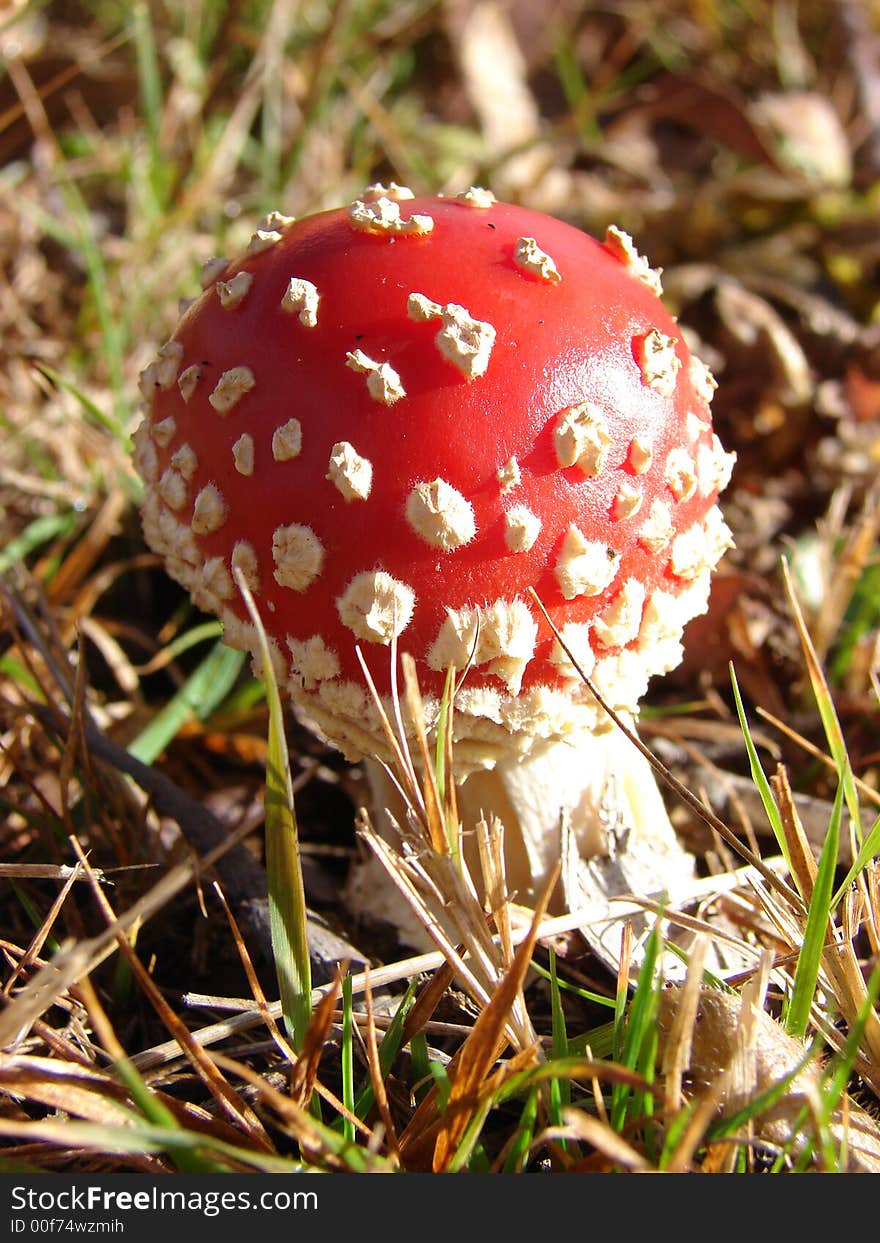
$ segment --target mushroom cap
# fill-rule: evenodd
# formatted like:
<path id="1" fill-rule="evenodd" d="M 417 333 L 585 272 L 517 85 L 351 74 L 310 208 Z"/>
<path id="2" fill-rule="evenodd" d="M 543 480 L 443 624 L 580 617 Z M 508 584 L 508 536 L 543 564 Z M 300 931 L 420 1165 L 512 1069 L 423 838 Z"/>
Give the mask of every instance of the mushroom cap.
<path id="1" fill-rule="evenodd" d="M 281 683 L 312 724 L 350 756 L 383 751 L 384 741 L 355 650 L 359 646 L 381 695 L 392 692 L 392 641 L 414 657 L 431 726 L 450 664 L 464 672 L 454 705 L 460 761 L 491 766 L 496 755 L 602 723 L 602 714 L 529 593 L 534 588 L 580 666 L 617 708 L 633 711 L 651 676 L 679 663 L 683 624 L 706 607 L 710 572 L 732 540 L 715 503 L 733 464 L 713 433 L 708 403 L 715 384 L 658 298 L 659 278 L 616 228 L 601 242 L 562 222 L 474 190 L 457 197 L 411 197 L 399 187 L 377 187 L 355 205 L 301 219 L 267 217 L 240 260 L 209 265 L 203 290 L 140 380 L 147 413 L 135 436 L 135 464 L 146 485 L 143 519 L 146 538 L 200 607 L 223 618 L 227 642 L 255 652 L 255 637 L 232 574 L 237 567 L 254 592 Z"/>

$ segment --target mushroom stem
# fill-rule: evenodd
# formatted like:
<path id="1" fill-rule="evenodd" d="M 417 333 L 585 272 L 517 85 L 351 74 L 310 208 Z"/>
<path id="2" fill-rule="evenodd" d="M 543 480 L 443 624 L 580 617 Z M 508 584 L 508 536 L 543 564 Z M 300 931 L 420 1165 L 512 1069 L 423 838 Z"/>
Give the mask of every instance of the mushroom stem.
<path id="1" fill-rule="evenodd" d="M 477 886 L 480 874 L 473 828 L 483 818 L 495 815 L 504 827 L 504 849 L 508 893 L 519 904 L 531 905 L 544 888 L 562 856 L 565 832 L 571 833 L 578 859 L 612 858 L 627 851 L 649 859 L 659 892 L 693 875 L 693 857 L 682 846 L 671 823 L 648 761 L 619 728 L 613 727 L 595 735 L 583 730 L 567 739 L 540 743 L 525 757 L 504 756 L 492 768 L 473 771 L 457 784 L 457 804 L 463 831 L 465 861 Z M 376 828 L 393 841 L 395 824 L 406 824 L 406 809 L 394 783 L 378 761 L 366 761 Z M 394 896 L 361 878 L 354 883 L 359 902 L 366 902 L 366 913 L 400 924 Z M 563 874 L 549 908 L 556 915 L 579 905 L 579 886 Z"/>

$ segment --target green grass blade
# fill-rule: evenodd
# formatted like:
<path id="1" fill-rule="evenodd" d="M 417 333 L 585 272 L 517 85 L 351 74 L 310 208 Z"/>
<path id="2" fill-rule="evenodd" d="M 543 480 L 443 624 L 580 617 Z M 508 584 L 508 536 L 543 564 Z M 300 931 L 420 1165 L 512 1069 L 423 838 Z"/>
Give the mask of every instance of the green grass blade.
<path id="1" fill-rule="evenodd" d="M 148 1123 L 171 1133 L 174 1137 L 165 1147 L 178 1169 L 184 1173 L 201 1174 L 218 1172 L 222 1168 L 200 1154 L 196 1147 L 188 1143 L 182 1129 L 169 1109 L 155 1096 L 127 1056 L 121 1056 L 114 1061 L 113 1068 L 126 1087 L 132 1100 Z"/>
<path id="2" fill-rule="evenodd" d="M 613 1009 L 615 1005 L 614 999 L 573 984 L 568 981 L 561 979 L 556 974 L 555 979 L 555 987 L 561 992 L 566 992 L 594 1004 Z M 529 969 L 550 983 L 552 979 L 551 973 L 539 963 L 533 959 Z"/>
<path id="3" fill-rule="evenodd" d="M 37 680 L 33 676 L 28 668 L 21 662 L 8 655 L 0 658 L 0 679 L 8 678 L 10 682 L 23 689 L 35 700 L 41 702 L 45 701 L 44 693 Z"/>
<path id="4" fill-rule="evenodd" d="M 455 668 L 451 666 L 447 670 L 436 729 L 435 758 L 435 776 L 440 806 L 445 807 L 447 778 L 446 765 L 447 736 L 449 725 L 449 718 L 455 687 Z"/>
<path id="5" fill-rule="evenodd" d="M 451 1174 L 468 1170 L 473 1173 L 485 1172 L 487 1165 L 484 1149 L 479 1142 L 486 1121 L 493 1107 L 493 1102 L 490 1097 L 476 1107 L 452 1159 L 449 1164 L 447 1172 Z"/>
<path id="6" fill-rule="evenodd" d="M 113 420 L 111 425 L 118 440 L 123 444 L 127 443 L 127 425 L 130 407 L 125 385 L 125 359 L 130 347 L 125 323 L 120 317 L 111 293 L 111 282 L 103 250 L 95 234 L 95 221 L 79 189 L 70 181 L 63 187 L 63 196 L 68 210 L 76 225 L 76 247 L 80 253 L 86 270 L 88 286 L 101 334 L 101 352 L 113 401 Z"/>
<path id="7" fill-rule="evenodd" d="M 379 1046 L 379 1068 L 383 1079 L 387 1076 L 402 1046 L 404 1023 L 415 998 L 419 982 L 411 980 L 400 1004 L 399 1004 Z M 368 1076 L 355 1101 L 354 1112 L 358 1118 L 364 1119 L 375 1103 L 374 1089 Z"/>
<path id="8" fill-rule="evenodd" d="M 791 1035 L 803 1040 L 807 1030 L 811 1005 L 814 997 L 825 943 L 828 932 L 833 886 L 839 848 L 840 828 L 843 806 L 843 783 L 840 781 L 830 817 L 828 830 L 821 854 L 802 943 L 798 956 L 792 991 L 785 1013 L 785 1026 Z"/>
<path id="9" fill-rule="evenodd" d="M 874 822 L 845 878 L 832 899 L 832 909 L 836 907 L 847 890 L 856 878 L 880 852 L 880 816 Z"/>
<path id="10" fill-rule="evenodd" d="M 148 180 L 150 192 L 150 214 L 157 212 L 163 204 L 163 166 L 160 145 L 160 135 L 163 106 L 163 88 L 155 37 L 150 8 L 146 3 L 138 2 L 132 8 L 133 30 L 141 104 L 149 148 Z"/>
<path id="11" fill-rule="evenodd" d="M 634 994 L 626 1017 L 622 1047 L 618 1061 L 628 1069 L 644 1071 L 645 1049 L 656 1040 L 656 1026 L 655 1021 L 659 980 L 656 968 L 662 944 L 659 919 L 654 925 L 646 942 L 644 956 Z M 628 1084 L 615 1084 L 612 1093 L 610 1121 L 613 1130 L 620 1132 L 624 1124 L 630 1104 L 636 1105 L 636 1101 L 631 1101 L 633 1090 Z"/>
<path id="12" fill-rule="evenodd" d="M 295 1049 L 300 1050 L 311 1016 L 311 982 L 305 899 L 290 778 L 285 748 L 279 745 L 277 727 L 272 726 L 272 712 L 270 708 L 269 755 L 266 780 L 266 862 L 269 890 L 270 922 L 276 973 L 286 1026 Z"/>
<path id="13" fill-rule="evenodd" d="M 61 512 L 42 516 L 31 521 L 23 531 L 0 551 L 0 574 L 6 573 L 14 566 L 23 561 L 33 552 L 59 536 L 64 536 L 72 532 L 81 516 L 72 509 Z"/>
<path id="14" fill-rule="evenodd" d="M 823 1087 L 825 1097 L 834 1108 L 847 1089 L 852 1077 L 853 1068 L 861 1050 L 864 1031 L 880 996 L 880 962 L 877 962 L 868 978 L 866 996 L 849 1031 L 843 1048 L 837 1057 L 832 1059 L 825 1069 Z"/>
<path id="15" fill-rule="evenodd" d="M 569 1045 L 557 974 L 555 953 L 551 947 L 550 952 L 551 1026 L 551 1051 L 552 1059 L 565 1058 L 569 1055 Z M 571 1085 L 567 1079 L 554 1078 L 550 1084 L 550 1113 L 552 1126 L 563 1126 L 563 1110 L 571 1104 Z"/>
<path id="16" fill-rule="evenodd" d="M 244 654 L 226 647 L 219 640 L 208 655 L 173 697 L 140 734 L 133 740 L 128 749 L 135 757 L 148 764 L 153 763 L 177 734 L 184 723 L 194 717 L 199 720 L 205 720 L 222 701 L 236 680 L 244 662 Z"/>
<path id="17" fill-rule="evenodd" d="M 54 385 L 73 396 L 82 409 L 95 423 L 111 433 L 122 442 L 128 452 L 131 448 L 130 439 L 124 434 L 116 418 L 109 415 L 76 385 L 55 369 L 44 363 L 35 364 L 35 369 Z"/>
<path id="18" fill-rule="evenodd" d="M 425 1032 L 421 1031 L 414 1034 L 410 1042 L 410 1057 L 413 1087 L 411 1089 L 412 1098 L 418 1102 L 428 1093 L 431 1075 L 430 1066 L 430 1052 Z"/>
<path id="19" fill-rule="evenodd" d="M 240 572 L 235 577 L 257 632 L 269 715 L 265 805 L 265 849 L 269 896 L 270 925 L 276 974 L 285 1024 L 294 1049 L 300 1050 L 311 1018 L 311 972 L 307 928 L 307 913 L 291 775 L 281 702 L 267 638 L 253 598 Z"/>
<path id="20" fill-rule="evenodd" d="M 342 998 L 343 1017 L 341 1039 L 342 1102 L 348 1111 L 353 1114 L 355 1107 L 353 1035 L 352 991 L 350 974 L 342 979 Z M 356 1138 L 354 1124 L 346 1117 L 342 1118 L 342 1135 L 348 1141 L 353 1144 Z"/>
<path id="21" fill-rule="evenodd" d="M 792 584 L 787 561 L 783 557 L 783 571 L 790 602 L 806 662 L 809 677 L 831 756 L 834 761 L 843 789 L 846 804 L 852 819 L 853 828 L 861 842 L 861 820 L 858 794 L 843 734 L 830 691 L 804 619 Z"/>
<path id="22" fill-rule="evenodd" d="M 787 841 L 780 813 L 767 778 L 764 772 L 751 736 L 732 661 L 730 667 L 730 674 L 737 713 L 744 739 L 748 757 L 752 779 L 758 791 L 769 823 L 776 839 L 779 849 L 786 861 L 790 863 Z"/>
<path id="23" fill-rule="evenodd" d="M 517 1129 L 511 1139 L 504 1165 L 504 1173 L 519 1173 L 524 1169 L 535 1134 L 538 1118 L 538 1110 L 539 1094 L 537 1088 L 533 1088 L 527 1095 Z"/>

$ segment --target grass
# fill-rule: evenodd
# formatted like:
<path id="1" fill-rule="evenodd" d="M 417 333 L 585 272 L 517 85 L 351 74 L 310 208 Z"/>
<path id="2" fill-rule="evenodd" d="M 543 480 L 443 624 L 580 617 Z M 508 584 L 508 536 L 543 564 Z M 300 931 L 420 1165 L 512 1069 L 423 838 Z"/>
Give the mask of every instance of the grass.
<path id="1" fill-rule="evenodd" d="M 4 1170 L 188 1172 L 878 1171 L 880 1078 L 877 721 L 876 397 L 870 362 L 877 312 L 871 235 L 879 184 L 863 136 L 859 66 L 841 28 L 807 11 L 785 26 L 770 3 L 662 6 L 664 20 L 646 30 L 641 5 L 561 6 L 542 30 L 513 24 L 524 58 L 495 58 L 510 95 L 528 103 L 515 147 L 499 147 L 506 106 L 481 89 L 482 31 L 441 0 L 229 4 L 92 5 L 74 38 L 55 5 L 17 4 L 0 21 L 4 94 L 0 108 L 0 330 L 10 363 L 0 378 L 0 572 L 3 578 L 0 665 L 3 1009 L 0 1013 L 0 1132 Z M 346 201 L 367 181 L 390 178 L 445 192 L 478 182 L 600 234 L 615 219 L 663 266 L 668 304 L 721 367 L 715 424 L 740 461 L 725 503 L 737 540 L 710 623 L 693 622 L 677 684 L 653 691 L 645 727 L 690 798 L 669 802 L 703 864 L 700 890 L 686 906 L 622 905 L 618 975 L 594 958 L 572 918 L 525 913 L 508 900 L 498 863 L 503 825 L 464 826 L 481 837 L 474 875 L 461 849 L 448 715 L 433 745 L 416 730 L 416 761 L 388 722 L 418 865 L 354 817 L 359 777 L 290 721 L 286 739 L 267 652 L 261 685 L 166 579 L 140 540 L 130 446 L 140 369 L 168 334 L 206 259 L 238 248 L 267 208 L 298 214 Z M 843 184 L 785 162 L 793 143 L 761 129 L 755 100 L 797 86 L 837 112 L 852 172 Z M 361 923 L 338 897 L 344 863 L 366 845 L 388 869 L 434 946 L 416 958 Z M 311 979 L 307 940 L 316 930 L 316 904 L 351 957 L 330 979 Z M 723 823 L 701 800 L 708 774 L 751 786 Z M 684 924 L 696 935 L 676 983 L 662 989 L 659 969 Z M 399 715 L 419 723 L 419 695 L 411 667 L 402 659 Z M 726 937 L 746 965 L 720 980 L 708 955 Z M 260 957 L 254 899 L 265 897 L 274 961 Z M 72 55 L 61 80 L 47 63 L 48 36 Z M 746 330 L 718 293 L 745 291 Z M 242 881 L 265 859 L 268 892 L 257 896 Z M 193 850 L 187 829 L 210 822 L 223 831 Z M 649 933 L 639 941 L 627 922 L 648 910 Z M 685 112 L 676 91 L 685 80 L 698 95 Z"/>

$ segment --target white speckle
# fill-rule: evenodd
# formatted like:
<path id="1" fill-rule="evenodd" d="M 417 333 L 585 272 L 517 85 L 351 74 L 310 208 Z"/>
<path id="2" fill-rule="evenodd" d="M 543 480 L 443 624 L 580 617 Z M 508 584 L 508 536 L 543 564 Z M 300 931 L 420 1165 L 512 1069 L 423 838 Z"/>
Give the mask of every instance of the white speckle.
<path id="1" fill-rule="evenodd" d="M 508 493 L 521 483 L 521 471 L 516 457 L 511 457 L 496 473 L 496 477 L 500 485 L 500 490 L 502 494 Z"/>
<path id="2" fill-rule="evenodd" d="M 158 370 L 156 362 L 153 361 L 139 373 L 138 380 L 138 388 L 145 402 L 151 403 L 155 390 L 158 386 Z"/>
<path id="3" fill-rule="evenodd" d="M 326 645 L 322 636 L 317 634 L 305 640 L 299 640 L 288 635 L 285 641 L 291 654 L 290 669 L 290 678 L 297 688 L 306 691 L 313 691 L 320 682 L 337 677 L 340 672 L 340 665 L 337 653 Z"/>
<path id="4" fill-rule="evenodd" d="M 176 434 L 177 428 L 176 421 L 173 416 L 168 416 L 152 425 L 151 433 L 152 437 L 156 444 L 163 448 L 168 446 Z"/>
<path id="5" fill-rule="evenodd" d="M 668 544 L 674 532 L 669 506 L 658 498 L 652 502 L 647 519 L 642 523 L 638 533 L 638 541 L 646 551 L 654 555 L 662 551 Z"/>
<path id="6" fill-rule="evenodd" d="M 223 600 L 231 598 L 234 594 L 234 583 L 221 557 L 213 557 L 206 560 L 202 570 L 202 580 L 201 587 L 208 597 Z"/>
<path id="7" fill-rule="evenodd" d="M 287 312 L 297 314 L 301 323 L 307 327 L 315 327 L 317 323 L 317 315 L 320 298 L 317 288 L 312 282 L 302 278 L 291 277 L 281 303 L 281 309 Z"/>
<path id="8" fill-rule="evenodd" d="M 265 678 L 265 671 L 262 660 L 262 652 L 256 629 L 252 624 L 241 621 L 230 607 L 222 609 L 221 617 L 224 627 L 224 643 L 239 650 L 250 652 L 252 656 L 252 666 L 255 676 L 261 679 Z M 282 683 L 287 674 L 286 663 L 275 640 L 271 636 L 267 636 L 267 646 L 269 650 L 269 656 L 276 682 Z"/>
<path id="9" fill-rule="evenodd" d="M 411 491 L 406 504 L 406 518 L 413 530 L 429 544 L 447 551 L 457 549 L 471 540 L 477 532 L 473 507 L 458 491 L 445 481 L 438 478 L 431 482 L 418 483 Z"/>
<path id="10" fill-rule="evenodd" d="M 515 264 L 524 271 L 539 278 L 544 281 L 553 284 L 559 283 L 562 279 L 557 266 L 553 259 L 539 247 L 535 238 L 529 237 L 520 237 L 517 242 L 514 257 Z"/>
<path id="11" fill-rule="evenodd" d="M 264 231 L 280 231 L 295 223 L 295 217 L 273 210 L 265 215 L 259 223 L 258 228 Z"/>
<path id="12" fill-rule="evenodd" d="M 167 469 L 160 477 L 158 485 L 158 491 L 164 502 L 171 508 L 177 510 L 181 509 L 187 500 L 187 489 L 185 480 L 180 473 L 172 469 Z"/>
<path id="13" fill-rule="evenodd" d="M 654 269 L 644 257 L 637 250 L 630 235 L 612 224 L 607 230 L 604 242 L 605 248 L 617 257 L 632 274 L 658 297 L 662 295 L 661 275 L 663 269 Z"/>
<path id="14" fill-rule="evenodd" d="M 635 436 L 630 443 L 627 459 L 628 466 L 637 474 L 644 474 L 649 470 L 653 459 L 653 448 L 651 443 L 645 436 Z"/>
<path id="15" fill-rule="evenodd" d="M 414 292 L 409 295 L 407 303 L 407 315 L 416 322 L 425 322 L 435 317 L 442 317 L 443 307 L 423 294 Z"/>
<path id="16" fill-rule="evenodd" d="M 367 375 L 367 389 L 373 399 L 381 403 L 389 406 L 406 396 L 406 392 L 396 371 L 387 362 L 379 363 L 372 359 L 359 349 L 346 353 L 346 364 L 353 370 Z"/>
<path id="17" fill-rule="evenodd" d="M 280 462 L 287 461 L 295 458 L 301 453 L 302 439 L 301 425 L 299 419 L 291 418 L 277 428 L 273 434 L 272 443 L 272 451 L 274 460 Z"/>
<path id="18" fill-rule="evenodd" d="M 609 586 L 615 577 L 618 566 L 618 556 L 610 555 L 606 544 L 587 540 L 577 526 L 572 523 L 567 531 L 554 572 L 564 599 L 571 600 L 581 596 L 596 596 Z"/>
<path id="19" fill-rule="evenodd" d="M 252 476 L 254 469 L 254 444 L 253 437 L 247 433 L 243 433 L 232 446 L 232 453 L 236 470 L 244 476 Z"/>
<path id="20" fill-rule="evenodd" d="M 414 193 L 409 187 L 392 182 L 387 186 L 381 183 L 373 183 L 366 188 L 361 197 L 361 201 L 368 203 L 383 197 L 397 202 L 408 201 L 415 197 Z"/>
<path id="21" fill-rule="evenodd" d="M 596 661 L 595 654 L 590 641 L 590 625 L 586 623 L 567 622 L 559 630 L 559 635 L 571 653 L 570 657 L 556 638 L 547 660 L 556 667 L 559 677 L 573 681 L 578 680 L 582 674 L 587 677 L 591 675 Z"/>
<path id="22" fill-rule="evenodd" d="M 676 499 L 680 502 L 688 501 L 694 494 L 697 482 L 695 464 L 688 451 L 683 448 L 673 448 L 668 455 L 665 472 L 665 480 Z"/>
<path id="23" fill-rule="evenodd" d="M 253 256 L 261 253 L 277 244 L 282 239 L 282 234 L 275 229 L 258 228 L 252 235 L 246 249 L 246 255 Z"/>
<path id="24" fill-rule="evenodd" d="M 372 485 L 373 469 L 371 462 L 358 454 L 350 442 L 342 441 L 332 445 L 328 472 L 325 478 L 332 482 L 347 501 L 356 500 L 365 500 L 369 497 Z"/>
<path id="25" fill-rule="evenodd" d="M 189 402 L 202 376 L 201 368 L 197 364 L 193 364 L 185 369 L 180 375 L 178 379 L 178 387 L 182 397 L 185 402 Z"/>
<path id="26" fill-rule="evenodd" d="M 735 546 L 731 530 L 724 521 L 719 506 L 714 506 L 706 515 L 704 527 L 706 535 L 706 545 L 710 568 L 714 569 L 726 550 Z"/>
<path id="27" fill-rule="evenodd" d="M 235 542 L 231 556 L 231 567 L 242 575 L 246 584 L 251 591 L 255 593 L 259 591 L 260 587 L 259 562 L 255 549 L 248 541 L 240 540 Z"/>
<path id="28" fill-rule="evenodd" d="M 276 567 L 274 574 L 275 579 L 280 585 L 298 592 L 304 591 L 320 573 L 323 564 L 324 550 L 320 541 L 310 527 L 295 523 L 287 526 L 280 526 L 273 532 L 272 551 Z"/>
<path id="29" fill-rule="evenodd" d="M 192 447 L 184 442 L 171 457 L 171 466 L 181 474 L 185 480 L 190 480 L 198 468 L 198 458 Z"/>
<path id="30" fill-rule="evenodd" d="M 671 544 L 670 569 L 675 575 L 690 580 L 697 578 L 711 564 L 708 552 L 706 532 L 702 526 L 696 525 L 677 535 Z"/>
<path id="31" fill-rule="evenodd" d="M 696 615 L 706 612 L 710 586 L 710 572 L 707 568 L 704 573 L 691 582 L 682 590 L 676 593 L 660 590 L 649 596 L 645 607 L 639 637 L 639 650 L 648 662 L 648 669 L 651 674 L 664 673 L 680 664 L 683 654 L 681 638 L 685 624 Z"/>
<path id="32" fill-rule="evenodd" d="M 629 711 L 633 711 L 638 702 L 644 695 L 649 677 L 643 651 L 630 647 L 609 651 L 605 651 L 598 656 L 591 680 L 602 695 L 611 703 L 627 707 Z"/>
<path id="33" fill-rule="evenodd" d="M 221 415 L 225 415 L 235 406 L 242 396 L 254 388 L 255 380 L 253 373 L 248 366 L 238 366 L 228 370 L 221 375 L 214 389 L 208 399 L 212 407 Z"/>
<path id="34" fill-rule="evenodd" d="M 166 391 L 172 387 L 177 380 L 184 351 L 182 344 L 170 340 L 159 349 L 156 361 L 156 380 L 159 387 Z"/>
<path id="35" fill-rule="evenodd" d="M 318 691 L 321 706 L 327 709 L 334 725 L 338 725 L 340 719 L 350 722 L 358 722 L 359 736 L 363 738 L 360 728 L 371 717 L 371 704 L 368 700 L 366 691 L 358 684 L 350 680 L 342 681 L 328 679 L 320 684 Z"/>
<path id="36" fill-rule="evenodd" d="M 665 335 L 655 328 L 650 330 L 646 335 L 635 339 L 635 356 L 642 373 L 643 382 L 663 396 L 670 397 L 674 393 L 681 361 L 675 351 L 676 339 Z"/>
<path id="37" fill-rule="evenodd" d="M 407 308 L 408 315 L 418 323 L 433 318 L 440 318 L 443 325 L 437 334 L 435 341 L 442 355 L 469 378 L 481 377 L 487 369 L 496 337 L 496 331 L 490 323 L 474 319 L 464 307 L 454 303 L 441 305 L 432 301 L 422 294 L 410 293 Z"/>
<path id="38" fill-rule="evenodd" d="M 624 480 L 619 487 L 612 505 L 611 515 L 613 520 L 618 521 L 630 518 L 637 513 L 642 503 L 642 492 L 638 485 L 628 480 Z"/>
<path id="39" fill-rule="evenodd" d="M 224 257 L 215 257 L 210 259 L 203 265 L 200 275 L 200 284 L 203 289 L 206 289 L 214 283 L 226 269 L 228 265 L 228 260 Z"/>
<path id="40" fill-rule="evenodd" d="M 145 483 L 154 484 L 158 476 L 158 455 L 150 433 L 150 426 L 148 420 L 144 418 L 135 430 L 132 437 L 134 447 L 133 462 L 136 470 Z"/>
<path id="41" fill-rule="evenodd" d="M 227 281 L 218 281 L 216 287 L 221 305 L 226 309 L 233 309 L 241 303 L 247 294 L 253 282 L 252 273 L 241 271 Z"/>
<path id="42" fill-rule="evenodd" d="M 415 214 L 408 218 L 402 218 L 398 202 L 385 196 L 380 196 L 369 201 L 357 200 L 350 206 L 348 214 L 352 227 L 359 231 L 388 236 L 424 236 L 432 231 L 434 224 L 433 218 L 427 215 Z"/>
<path id="43" fill-rule="evenodd" d="M 224 629 L 223 642 L 228 646 L 244 652 L 253 651 L 257 644 L 257 635 L 254 626 L 241 620 L 229 607 L 223 610 L 222 619 Z"/>
<path id="44" fill-rule="evenodd" d="M 538 630 L 537 623 L 524 601 L 499 599 L 492 604 L 447 611 L 447 616 L 427 656 L 428 666 L 441 672 L 452 665 L 459 669 L 465 668 L 470 660 L 475 667 L 488 666 L 488 672 L 504 680 L 509 694 L 517 694 L 521 687 L 523 672 L 534 654 Z"/>
<path id="45" fill-rule="evenodd" d="M 415 593 L 410 587 L 383 571 L 366 571 L 355 576 L 337 601 L 337 608 L 343 624 L 354 633 L 357 638 L 387 645 L 405 629 L 411 619 L 415 605 Z"/>
<path id="46" fill-rule="evenodd" d="M 219 529 L 227 519 L 227 506 L 219 489 L 213 484 L 207 484 L 197 495 L 194 506 L 192 522 L 192 530 L 197 534 L 207 534 Z"/>
<path id="47" fill-rule="evenodd" d="M 599 646 L 603 648 L 622 647 L 636 638 L 639 632 L 646 593 L 644 585 L 635 578 L 628 578 L 609 606 L 593 622 L 593 633 Z"/>
<path id="48" fill-rule="evenodd" d="M 691 353 L 688 368 L 688 376 L 694 393 L 708 405 L 711 403 L 714 393 L 718 389 L 718 384 L 708 366 L 696 355 Z"/>
<path id="49" fill-rule="evenodd" d="M 709 425 L 706 419 L 693 411 L 689 411 L 686 415 L 686 431 L 688 440 L 693 443 L 699 440 L 707 430 Z"/>
<path id="50" fill-rule="evenodd" d="M 463 203 L 467 206 L 480 209 L 487 209 L 493 206 L 497 201 L 496 197 L 491 190 L 480 187 L 472 186 L 468 190 L 458 193 L 456 197 L 458 201 Z"/>
<path id="51" fill-rule="evenodd" d="M 711 445 L 704 444 L 700 445 L 697 456 L 697 474 L 702 495 L 710 495 L 715 492 L 723 491 L 729 482 L 737 454 L 725 452 L 717 436 L 713 434 Z"/>
<path id="52" fill-rule="evenodd" d="M 199 565 L 201 561 L 201 554 L 189 526 L 182 522 L 167 509 L 162 508 L 159 513 L 157 523 L 160 549 L 165 553 L 167 565 L 173 561 L 186 564 L 190 567 Z M 182 564 L 178 564 L 175 571 L 179 573 Z"/>
<path id="53" fill-rule="evenodd" d="M 524 505 L 516 505 L 506 512 L 504 517 L 505 525 L 505 542 L 510 551 L 515 553 L 529 551 L 533 546 L 539 535 L 542 524 L 540 518 Z"/>
<path id="54" fill-rule="evenodd" d="M 678 606 L 678 596 L 671 592 L 657 589 L 649 597 L 645 606 L 640 631 L 640 640 L 646 644 L 655 645 L 663 643 L 671 639 L 679 640 L 683 631 L 683 624 Z"/>
<path id="55" fill-rule="evenodd" d="M 600 474 L 606 464 L 611 443 L 607 420 L 603 412 L 589 401 L 569 407 L 560 412 L 554 434 L 554 443 L 557 459 L 562 467 L 578 466 L 585 476 L 594 477 Z"/>

